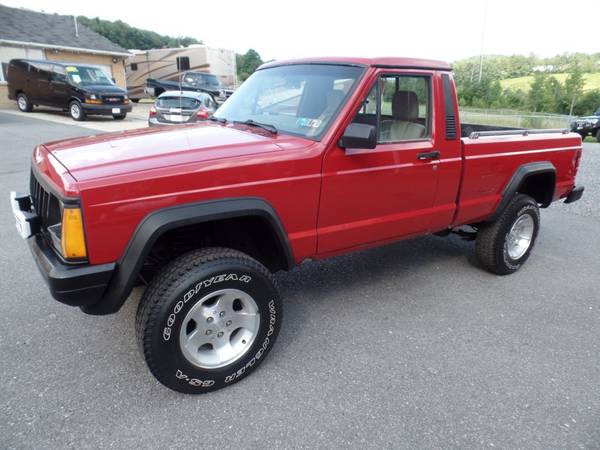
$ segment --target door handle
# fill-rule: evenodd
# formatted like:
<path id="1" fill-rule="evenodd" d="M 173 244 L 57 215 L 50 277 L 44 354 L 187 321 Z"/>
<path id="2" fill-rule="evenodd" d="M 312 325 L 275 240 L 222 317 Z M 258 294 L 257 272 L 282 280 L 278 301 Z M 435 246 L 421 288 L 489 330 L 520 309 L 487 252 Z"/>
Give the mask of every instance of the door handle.
<path id="1" fill-rule="evenodd" d="M 421 153 L 417 154 L 417 159 L 420 160 L 425 160 L 438 159 L 440 155 L 440 151 L 433 151 L 429 152 Z"/>

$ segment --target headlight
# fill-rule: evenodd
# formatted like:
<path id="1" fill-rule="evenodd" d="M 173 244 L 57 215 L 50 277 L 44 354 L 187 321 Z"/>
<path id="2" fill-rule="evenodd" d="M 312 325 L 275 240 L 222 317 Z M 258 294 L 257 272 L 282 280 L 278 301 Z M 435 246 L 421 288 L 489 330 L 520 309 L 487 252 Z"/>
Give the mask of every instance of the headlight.
<path id="1" fill-rule="evenodd" d="M 598 123 L 600 119 L 596 118 L 593 119 L 591 119 L 590 122 L 593 126 L 594 125 Z"/>
<path id="2" fill-rule="evenodd" d="M 61 232 L 61 249 L 63 257 L 67 259 L 82 259 L 87 257 L 82 216 L 80 207 L 69 207 L 65 206 L 63 209 Z"/>
<path id="3" fill-rule="evenodd" d="M 85 103 L 92 104 L 101 104 L 102 102 L 98 97 L 96 94 L 86 94 L 85 101 Z"/>

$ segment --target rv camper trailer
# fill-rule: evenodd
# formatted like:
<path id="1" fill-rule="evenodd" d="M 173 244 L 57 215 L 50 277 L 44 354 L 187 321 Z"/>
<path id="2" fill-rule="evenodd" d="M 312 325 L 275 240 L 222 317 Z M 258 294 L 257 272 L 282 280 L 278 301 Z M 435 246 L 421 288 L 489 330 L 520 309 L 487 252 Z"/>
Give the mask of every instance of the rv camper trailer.
<path id="1" fill-rule="evenodd" d="M 234 87 L 236 83 L 236 63 L 235 52 L 231 50 L 210 47 L 203 45 L 192 45 L 185 48 L 177 48 L 155 49 L 141 51 L 137 50 L 132 50 L 133 55 L 127 60 L 127 84 L 129 97 L 134 101 L 138 101 L 143 98 L 149 98 L 150 94 L 145 91 L 147 78 L 178 81 L 183 71 L 190 71 L 211 73 L 217 76 L 223 87 Z"/>

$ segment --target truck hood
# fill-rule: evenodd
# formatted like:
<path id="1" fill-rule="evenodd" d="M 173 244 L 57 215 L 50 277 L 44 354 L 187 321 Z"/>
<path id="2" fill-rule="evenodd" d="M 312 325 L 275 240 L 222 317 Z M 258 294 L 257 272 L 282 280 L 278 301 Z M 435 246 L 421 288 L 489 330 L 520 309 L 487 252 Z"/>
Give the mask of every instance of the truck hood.
<path id="1" fill-rule="evenodd" d="M 314 143 L 310 140 L 289 136 L 263 134 L 253 129 L 247 129 L 210 123 L 186 126 L 147 128 L 58 141 L 44 144 L 45 149 L 62 164 L 76 181 L 80 182 L 130 173 L 198 163 L 205 161 L 281 151 L 285 148 L 305 147 Z"/>

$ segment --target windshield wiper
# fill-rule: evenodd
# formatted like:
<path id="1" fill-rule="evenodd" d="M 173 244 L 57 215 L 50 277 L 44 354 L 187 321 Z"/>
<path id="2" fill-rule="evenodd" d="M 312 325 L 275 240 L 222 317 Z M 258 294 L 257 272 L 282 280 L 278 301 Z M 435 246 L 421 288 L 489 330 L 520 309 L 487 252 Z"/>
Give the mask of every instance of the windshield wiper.
<path id="1" fill-rule="evenodd" d="M 274 125 L 257 122 L 251 119 L 244 121 L 233 121 L 233 123 L 246 125 L 258 127 L 272 133 L 273 134 L 277 134 L 278 130 Z"/>
<path id="2" fill-rule="evenodd" d="M 223 118 L 221 118 L 213 116 L 209 116 L 209 120 L 218 122 L 222 124 L 226 124 L 227 123 L 227 119 Z"/>

